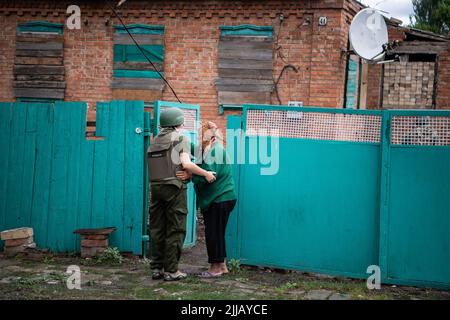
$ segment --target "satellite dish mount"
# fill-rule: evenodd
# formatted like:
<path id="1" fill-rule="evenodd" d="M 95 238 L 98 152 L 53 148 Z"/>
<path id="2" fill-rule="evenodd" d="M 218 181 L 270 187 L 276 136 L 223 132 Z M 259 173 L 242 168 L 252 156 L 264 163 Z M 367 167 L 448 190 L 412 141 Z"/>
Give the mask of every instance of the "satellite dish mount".
<path id="1" fill-rule="evenodd" d="M 383 61 L 385 56 L 388 51 L 393 49 L 399 43 L 396 41 L 389 43 L 387 26 L 383 16 L 375 9 L 367 8 L 358 12 L 353 19 L 350 26 L 349 37 L 351 48 L 355 53 L 368 63 L 379 63 Z"/>

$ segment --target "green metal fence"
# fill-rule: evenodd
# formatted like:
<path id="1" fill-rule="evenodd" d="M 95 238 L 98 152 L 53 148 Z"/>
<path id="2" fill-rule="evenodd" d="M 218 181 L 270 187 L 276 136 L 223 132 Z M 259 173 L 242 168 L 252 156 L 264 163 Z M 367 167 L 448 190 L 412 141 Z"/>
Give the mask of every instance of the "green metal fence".
<path id="1" fill-rule="evenodd" d="M 381 266 L 382 282 L 450 287 L 450 234 L 446 231 L 450 225 L 450 204 L 447 196 L 450 192 L 450 111 L 374 111 L 246 105 L 241 118 L 236 116 L 228 117 L 229 129 L 244 128 L 240 137 L 228 137 L 228 149 L 236 161 L 246 159 L 245 163 L 233 166 L 238 192 L 238 204 L 230 220 L 227 232 L 228 254 L 246 264 L 278 267 L 362 278 L 368 278 L 367 267 L 371 265 Z M 272 155 L 279 154 L 278 172 L 273 175 L 261 175 L 261 169 L 269 166 L 258 158 L 255 164 L 251 164 L 252 153 L 260 152 L 267 143 Z M 276 138 L 263 142 L 267 136 Z"/>

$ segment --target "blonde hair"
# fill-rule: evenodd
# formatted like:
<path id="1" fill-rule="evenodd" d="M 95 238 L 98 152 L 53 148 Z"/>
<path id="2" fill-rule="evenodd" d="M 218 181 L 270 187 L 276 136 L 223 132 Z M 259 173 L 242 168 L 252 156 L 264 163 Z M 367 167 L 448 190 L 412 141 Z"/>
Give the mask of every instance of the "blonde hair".
<path id="1" fill-rule="evenodd" d="M 219 129 L 216 127 L 211 127 L 211 124 L 208 122 L 204 123 L 202 123 L 201 128 L 201 140 L 207 142 L 214 138 L 216 138 L 218 140 L 223 141 L 223 136 Z"/>

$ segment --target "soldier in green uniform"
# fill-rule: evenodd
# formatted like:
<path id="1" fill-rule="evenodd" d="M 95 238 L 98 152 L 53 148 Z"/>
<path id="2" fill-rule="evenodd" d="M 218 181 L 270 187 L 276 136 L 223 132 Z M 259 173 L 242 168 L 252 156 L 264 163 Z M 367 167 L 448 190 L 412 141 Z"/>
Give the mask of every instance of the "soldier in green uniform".
<path id="1" fill-rule="evenodd" d="M 148 159 L 149 175 L 151 187 L 150 222 L 150 234 L 152 242 L 152 257 L 151 266 L 153 279 L 163 279 L 167 281 L 178 280 L 185 278 L 186 274 L 177 269 L 186 232 L 187 200 L 187 184 L 176 177 L 176 172 L 184 169 L 204 177 L 210 183 L 215 180 L 214 174 L 199 167 L 191 161 L 190 150 L 190 143 L 186 137 L 180 134 L 180 130 L 183 128 L 184 118 L 182 111 L 178 108 L 169 108 L 161 112 L 160 117 L 161 132 L 155 137 L 148 151 L 147 155 Z"/>

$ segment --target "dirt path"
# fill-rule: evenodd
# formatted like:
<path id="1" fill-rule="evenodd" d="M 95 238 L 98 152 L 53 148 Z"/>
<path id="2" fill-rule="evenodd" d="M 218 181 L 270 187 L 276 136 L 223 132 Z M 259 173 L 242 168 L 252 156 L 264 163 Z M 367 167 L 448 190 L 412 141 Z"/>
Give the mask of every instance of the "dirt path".
<path id="1" fill-rule="evenodd" d="M 450 299 L 450 292 L 409 287 L 383 286 L 381 290 L 367 290 L 365 281 L 331 277 L 298 272 L 275 272 L 274 270 L 258 268 L 243 268 L 220 278 L 212 279 L 200 279 L 196 275 L 207 268 L 206 253 L 201 224 L 198 231 L 200 235 L 196 246 L 184 251 L 181 263 L 181 269 L 186 271 L 191 275 L 183 282 L 174 282 L 154 281 L 150 279 L 148 260 L 140 259 L 127 259 L 121 264 L 101 264 L 94 260 L 82 259 L 75 255 L 57 256 L 45 255 L 32 259 L 28 257 L 7 258 L 0 254 L 0 299 L 250 299 L 334 299 L 338 300 L 363 299 Z M 66 270 L 69 265 L 79 265 L 81 272 L 81 290 L 69 290 L 66 285 L 67 277 Z"/>

